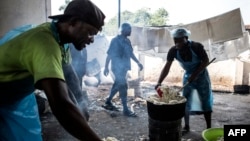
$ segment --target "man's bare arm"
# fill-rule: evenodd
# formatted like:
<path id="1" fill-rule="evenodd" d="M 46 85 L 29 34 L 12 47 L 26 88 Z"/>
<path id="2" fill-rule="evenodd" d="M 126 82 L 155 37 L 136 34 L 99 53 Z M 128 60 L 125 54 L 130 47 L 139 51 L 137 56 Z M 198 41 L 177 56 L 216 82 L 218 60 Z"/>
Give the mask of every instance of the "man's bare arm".
<path id="1" fill-rule="evenodd" d="M 78 108 L 76 106 L 69 98 L 66 84 L 63 80 L 57 79 L 52 79 L 45 79 L 38 81 L 40 88 L 44 90 L 49 102 L 52 111 L 55 116 L 61 125 L 71 134 L 75 137 L 81 140 L 88 141 L 101 141 L 101 140 L 98 136 L 90 127 Z"/>

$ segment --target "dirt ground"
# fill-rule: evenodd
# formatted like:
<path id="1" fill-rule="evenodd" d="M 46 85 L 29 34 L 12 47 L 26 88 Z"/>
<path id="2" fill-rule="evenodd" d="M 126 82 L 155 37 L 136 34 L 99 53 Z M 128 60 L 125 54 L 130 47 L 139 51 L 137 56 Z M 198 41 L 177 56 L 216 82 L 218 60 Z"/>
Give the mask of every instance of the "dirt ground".
<path id="1" fill-rule="evenodd" d="M 89 124 L 96 132 L 101 138 L 111 137 L 115 137 L 120 141 L 142 141 L 148 138 L 148 118 L 147 107 L 145 99 L 148 95 L 154 93 L 154 85 L 147 83 L 141 83 L 142 93 L 142 98 L 136 98 L 132 96 L 128 96 L 128 103 L 133 110 L 137 113 L 138 117 L 135 118 L 131 117 L 124 117 L 121 112 L 111 112 L 103 109 L 101 106 L 108 95 L 111 85 L 100 85 L 97 87 L 87 87 L 89 95 L 90 105 L 89 109 L 90 111 L 90 117 Z M 214 92 L 214 104 L 212 118 L 212 127 L 223 127 L 223 125 L 234 124 L 250 124 L 250 94 L 240 94 L 220 92 Z M 43 130 L 43 135 L 44 141 L 78 141 L 74 138 L 61 127 L 51 113 L 47 113 L 41 117 L 41 119 Z M 182 141 L 203 141 L 201 134 L 206 127 L 203 115 L 196 115 L 190 117 L 190 124 L 191 132 L 183 136 L 182 137 Z M 117 96 L 113 101 L 115 104 L 121 107 L 120 99 Z M 182 120 L 182 124 L 184 123 Z"/>

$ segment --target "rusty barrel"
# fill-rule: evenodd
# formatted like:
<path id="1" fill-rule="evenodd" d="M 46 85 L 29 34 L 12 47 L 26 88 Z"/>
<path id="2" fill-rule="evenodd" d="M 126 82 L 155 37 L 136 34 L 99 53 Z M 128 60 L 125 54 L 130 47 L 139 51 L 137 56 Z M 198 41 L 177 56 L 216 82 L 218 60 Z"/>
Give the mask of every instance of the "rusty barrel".
<path id="1" fill-rule="evenodd" d="M 147 101 L 148 120 L 149 124 L 148 123 L 149 131 L 149 140 L 152 141 L 181 141 L 181 125 L 182 117 L 184 117 L 185 113 L 185 111 L 186 101 L 182 103 L 157 105 L 149 101 Z"/>

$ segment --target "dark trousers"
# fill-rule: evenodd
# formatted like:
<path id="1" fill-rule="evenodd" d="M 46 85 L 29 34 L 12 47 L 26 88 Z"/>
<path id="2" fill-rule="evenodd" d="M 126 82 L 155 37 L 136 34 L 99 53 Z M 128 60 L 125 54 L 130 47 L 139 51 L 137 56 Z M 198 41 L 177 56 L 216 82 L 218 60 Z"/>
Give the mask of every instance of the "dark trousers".
<path id="1" fill-rule="evenodd" d="M 123 70 L 112 70 L 113 73 L 115 78 L 114 79 L 114 83 L 111 89 L 109 97 L 108 97 L 106 102 L 111 102 L 112 98 L 114 97 L 117 92 L 119 92 L 119 94 L 123 107 L 123 111 L 125 112 L 129 110 L 127 104 L 127 92 L 128 88 L 126 76 L 127 75 L 127 71 Z"/>

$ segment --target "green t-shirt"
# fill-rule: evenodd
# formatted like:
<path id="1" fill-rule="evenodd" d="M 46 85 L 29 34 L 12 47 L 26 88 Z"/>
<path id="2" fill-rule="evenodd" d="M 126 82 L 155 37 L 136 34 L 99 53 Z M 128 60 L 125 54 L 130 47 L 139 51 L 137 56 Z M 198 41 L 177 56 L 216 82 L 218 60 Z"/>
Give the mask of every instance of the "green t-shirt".
<path id="1" fill-rule="evenodd" d="M 23 33 L 11 40 L 0 46 L 0 82 L 9 82 L 24 79 L 28 77 L 33 76 L 35 83 L 40 80 L 46 78 L 56 78 L 64 80 L 64 77 L 62 67 L 62 53 L 59 45 L 53 36 L 51 28 L 51 23 L 44 23 L 28 31 Z"/>

